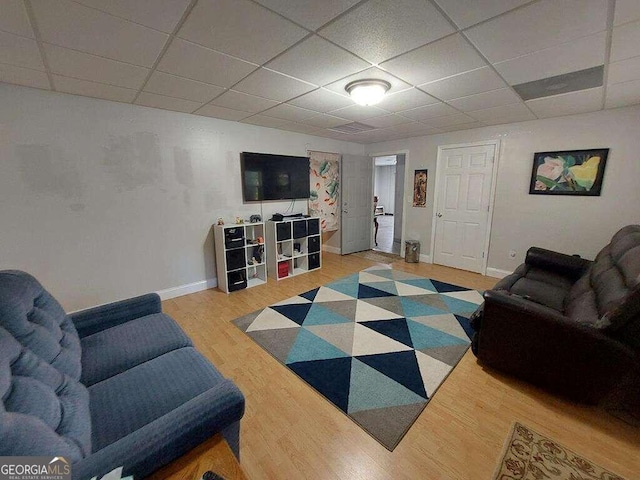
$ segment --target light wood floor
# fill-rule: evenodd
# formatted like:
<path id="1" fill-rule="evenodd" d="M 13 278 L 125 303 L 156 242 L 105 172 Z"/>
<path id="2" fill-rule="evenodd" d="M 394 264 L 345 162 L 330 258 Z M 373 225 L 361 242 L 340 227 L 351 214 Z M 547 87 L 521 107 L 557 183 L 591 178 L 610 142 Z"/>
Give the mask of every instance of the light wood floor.
<path id="1" fill-rule="evenodd" d="M 365 259 L 324 253 L 322 270 L 279 282 L 271 280 L 265 285 L 227 295 L 217 290 L 209 290 L 163 302 L 164 310 L 176 319 L 192 338 L 197 348 L 213 362 L 225 376 L 235 381 L 246 397 L 246 410 L 241 429 L 241 464 L 249 479 L 314 479 L 341 480 L 436 479 L 475 480 L 491 478 L 512 422 L 517 420 L 544 435 L 549 436 L 581 455 L 631 480 L 640 478 L 640 431 L 595 408 L 572 404 L 521 382 L 482 368 L 469 350 L 393 452 L 387 451 L 363 430 L 230 323 L 235 318 L 373 265 Z M 392 267 L 428 277 L 477 289 L 490 288 L 497 280 L 476 274 L 432 265 L 397 262 Z M 197 461 L 199 451 L 178 461 Z"/>

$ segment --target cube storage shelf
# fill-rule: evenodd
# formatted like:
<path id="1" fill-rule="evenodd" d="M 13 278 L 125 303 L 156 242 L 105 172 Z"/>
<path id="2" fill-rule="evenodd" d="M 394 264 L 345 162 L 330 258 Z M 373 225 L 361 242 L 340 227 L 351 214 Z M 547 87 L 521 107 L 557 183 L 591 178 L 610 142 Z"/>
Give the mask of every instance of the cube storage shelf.
<path id="1" fill-rule="evenodd" d="M 267 263 L 268 276 L 275 279 L 280 280 L 321 268 L 321 248 L 320 219 L 316 217 L 308 218 L 295 217 L 281 221 L 267 221 L 266 239 L 268 248 Z"/>
<path id="2" fill-rule="evenodd" d="M 217 272 L 218 288 L 227 293 L 255 286 L 266 283 L 267 277 L 267 271 L 266 258 L 267 248 L 264 241 L 265 235 L 264 222 L 228 225 L 214 225 L 214 237 Z"/>

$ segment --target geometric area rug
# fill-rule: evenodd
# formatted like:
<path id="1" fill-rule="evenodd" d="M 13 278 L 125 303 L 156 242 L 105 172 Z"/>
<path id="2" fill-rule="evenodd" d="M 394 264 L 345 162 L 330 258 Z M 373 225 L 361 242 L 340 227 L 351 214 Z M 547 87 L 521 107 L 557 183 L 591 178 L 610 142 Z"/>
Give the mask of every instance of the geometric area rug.
<path id="1" fill-rule="evenodd" d="M 623 478 L 584 458 L 567 448 L 515 421 L 512 427 L 510 436 L 505 444 L 502 458 L 492 478 L 496 480 L 623 480 Z"/>
<path id="2" fill-rule="evenodd" d="M 391 452 L 415 421 L 438 388 L 469 348 L 472 331 L 468 319 L 483 299 L 478 291 L 469 289 L 395 270 L 389 266 L 377 265 L 237 319 L 233 323 L 278 360 L 342 411 Z"/>

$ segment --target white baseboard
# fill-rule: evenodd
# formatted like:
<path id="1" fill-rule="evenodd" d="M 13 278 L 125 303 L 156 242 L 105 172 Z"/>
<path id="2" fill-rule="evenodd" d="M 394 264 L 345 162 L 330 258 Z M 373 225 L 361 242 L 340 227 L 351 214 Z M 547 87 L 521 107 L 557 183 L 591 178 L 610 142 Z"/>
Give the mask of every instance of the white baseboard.
<path id="1" fill-rule="evenodd" d="M 323 244 L 322 246 L 322 250 L 327 252 L 337 254 L 341 254 L 341 248 Z"/>
<path id="2" fill-rule="evenodd" d="M 155 292 L 160 296 L 161 300 L 166 300 L 185 295 L 217 287 L 217 278 L 214 278 L 183 285 L 162 290 Z"/>
<path id="3" fill-rule="evenodd" d="M 491 267 L 487 267 L 486 272 L 486 276 L 487 276 L 495 278 L 503 278 L 511 274 L 512 272 L 504 270 L 493 268 Z"/>
<path id="4" fill-rule="evenodd" d="M 428 254 L 420 254 L 419 259 L 420 262 L 425 263 L 432 263 L 431 256 Z"/>

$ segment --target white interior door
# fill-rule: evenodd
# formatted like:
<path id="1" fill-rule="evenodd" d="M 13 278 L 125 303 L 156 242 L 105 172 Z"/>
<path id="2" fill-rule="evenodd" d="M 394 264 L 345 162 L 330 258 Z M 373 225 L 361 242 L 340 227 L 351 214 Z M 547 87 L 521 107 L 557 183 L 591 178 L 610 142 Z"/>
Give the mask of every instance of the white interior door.
<path id="1" fill-rule="evenodd" d="M 437 168 L 436 189 L 435 222 L 434 263 L 476 272 L 483 272 L 487 247 L 493 172 L 496 149 L 496 144 L 452 148 L 442 148 L 439 152 Z"/>
<path id="2" fill-rule="evenodd" d="M 342 213 L 341 220 L 341 254 L 347 254 L 370 249 L 372 236 L 373 214 L 373 163 L 371 157 L 348 155 L 343 155 L 342 159 L 341 178 Z"/>

